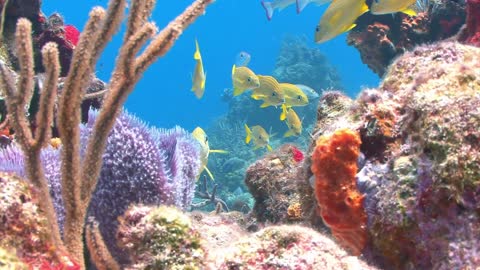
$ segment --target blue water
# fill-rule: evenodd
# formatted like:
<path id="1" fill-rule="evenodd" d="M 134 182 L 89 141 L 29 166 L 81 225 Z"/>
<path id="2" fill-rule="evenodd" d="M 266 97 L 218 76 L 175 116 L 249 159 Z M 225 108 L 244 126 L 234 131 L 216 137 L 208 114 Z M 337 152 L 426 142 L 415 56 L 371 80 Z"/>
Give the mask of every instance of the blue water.
<path id="1" fill-rule="evenodd" d="M 358 52 L 352 47 L 346 46 L 346 34 L 318 46 L 313 40 L 313 32 L 326 6 L 309 5 L 301 14 L 296 14 L 295 7 L 291 6 L 280 12 L 275 12 L 272 21 L 268 21 L 259 0 L 217 0 L 214 4 L 210 5 L 205 16 L 200 17 L 180 38 L 169 53 L 158 61 L 146 72 L 129 98 L 126 104 L 127 109 L 151 124 L 161 127 L 171 127 L 177 124 L 190 130 L 197 126 L 207 126 L 217 117 L 225 113 L 228 106 L 220 100 L 220 96 L 224 89 L 231 86 L 231 67 L 238 52 L 243 50 L 251 54 L 252 58 L 249 67 L 259 74 L 268 74 L 272 72 L 283 38 L 290 34 L 306 36 L 310 46 L 320 48 L 340 73 L 346 92 L 353 97 L 364 87 L 376 87 L 380 79 L 362 63 Z M 98 5 L 106 7 L 108 0 L 85 0 L 79 1 L 45 0 L 41 10 L 48 16 L 55 12 L 59 12 L 64 16 L 66 24 L 73 24 L 81 31 L 88 17 L 88 13 L 92 7 Z M 199 101 L 191 91 L 191 74 L 194 68 L 193 54 L 195 49 L 194 38 L 198 39 L 207 76 L 205 96 Z M 190 0 L 165 0 L 158 1 L 152 17 L 159 27 L 163 27 L 193 1 Z M 109 45 L 98 63 L 96 75 L 107 82 L 114 67 L 116 56 L 123 36 L 120 32 Z M 321 74 L 312 74 L 312 76 L 321 76 Z"/>

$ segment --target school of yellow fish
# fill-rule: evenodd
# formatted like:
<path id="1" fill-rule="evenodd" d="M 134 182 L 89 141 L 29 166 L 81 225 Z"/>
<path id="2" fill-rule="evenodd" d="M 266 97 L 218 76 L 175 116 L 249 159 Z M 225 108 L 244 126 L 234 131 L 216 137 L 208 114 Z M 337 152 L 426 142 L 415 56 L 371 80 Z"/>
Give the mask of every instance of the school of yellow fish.
<path id="1" fill-rule="evenodd" d="M 309 100 L 303 90 L 303 86 L 292 84 L 286 82 L 280 83 L 272 76 L 256 74 L 247 66 L 251 56 L 245 52 L 241 52 L 232 68 L 233 96 L 239 96 L 247 91 L 251 91 L 250 98 L 263 101 L 260 107 L 265 108 L 270 106 L 281 107 L 280 120 L 286 123 L 288 130 L 283 137 L 298 136 L 302 134 L 302 122 L 292 107 L 308 105 Z M 322 43 L 354 28 L 356 19 L 368 11 L 372 14 L 380 15 L 401 12 L 413 16 L 417 16 L 414 7 L 416 0 L 373 0 L 369 6 L 365 0 L 274 0 L 261 2 L 267 13 L 267 19 L 271 19 L 274 9 L 282 9 L 296 2 L 298 14 L 310 1 L 319 5 L 331 2 L 321 18 L 315 29 L 315 42 Z M 194 59 L 196 63 L 192 79 L 192 90 L 197 98 L 202 98 L 205 90 L 206 75 L 197 39 L 195 45 Z M 254 149 L 266 148 L 271 152 L 270 139 L 270 134 L 260 125 L 249 126 L 244 124 L 246 135 L 245 144 L 253 143 Z M 192 133 L 193 137 L 198 140 L 201 146 L 202 164 L 199 175 L 204 169 L 213 181 L 214 177 L 207 167 L 209 153 L 227 153 L 223 150 L 210 150 L 208 142 L 208 137 L 202 128 L 198 127 Z"/>

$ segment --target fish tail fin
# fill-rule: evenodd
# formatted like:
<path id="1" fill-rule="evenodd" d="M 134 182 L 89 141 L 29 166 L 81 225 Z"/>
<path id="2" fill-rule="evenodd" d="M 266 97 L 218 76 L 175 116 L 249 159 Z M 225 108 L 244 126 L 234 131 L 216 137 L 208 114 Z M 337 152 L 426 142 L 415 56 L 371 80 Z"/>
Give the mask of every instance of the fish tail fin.
<path id="1" fill-rule="evenodd" d="M 287 106 L 284 104 L 282 104 L 282 113 L 280 115 L 280 120 L 283 121 L 286 119 L 287 110 Z"/>
<path id="2" fill-rule="evenodd" d="M 214 179 L 213 175 L 209 169 L 205 166 L 204 168 L 207 173 L 212 181 L 214 181 Z"/>
<path id="3" fill-rule="evenodd" d="M 272 147 L 268 144 L 266 145 L 268 146 L 266 146 L 268 150 L 269 151 L 273 151 Z"/>
<path id="4" fill-rule="evenodd" d="M 309 1 L 307 0 L 296 0 L 296 8 L 297 14 L 301 13 L 301 11 L 305 8 Z"/>
<path id="5" fill-rule="evenodd" d="M 201 57 L 199 47 L 198 42 L 195 38 L 196 51 L 195 49 L 194 58 L 196 60 L 201 60 Z"/>
<path id="6" fill-rule="evenodd" d="M 267 19 L 270 21 L 273 15 L 273 8 L 271 2 L 267 2 L 262 0 L 262 2 L 261 3 L 266 12 Z"/>
<path id="7" fill-rule="evenodd" d="M 250 129 L 247 125 L 248 124 L 244 124 L 246 133 L 245 143 L 248 144 L 250 143 L 251 139 L 251 133 L 252 133 Z"/>

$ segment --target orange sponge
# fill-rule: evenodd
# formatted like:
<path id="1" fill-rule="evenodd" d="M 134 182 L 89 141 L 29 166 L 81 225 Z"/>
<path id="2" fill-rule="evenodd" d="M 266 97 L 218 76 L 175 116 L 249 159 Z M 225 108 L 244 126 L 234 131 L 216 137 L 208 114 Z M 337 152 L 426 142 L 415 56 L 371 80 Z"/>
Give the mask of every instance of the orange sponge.
<path id="1" fill-rule="evenodd" d="M 320 213 L 323 220 L 327 226 L 329 226 L 335 238 L 345 247 L 351 250 L 354 255 L 360 255 L 367 242 L 367 233 L 366 228 L 367 216 L 363 207 L 363 201 L 364 197 L 358 192 L 356 184 L 357 162 L 361 141 L 358 134 L 348 129 L 340 129 L 330 136 L 322 136 L 317 140 L 316 145 L 312 158 L 312 164 L 311 169 L 315 176 L 315 195 L 320 208 Z"/>

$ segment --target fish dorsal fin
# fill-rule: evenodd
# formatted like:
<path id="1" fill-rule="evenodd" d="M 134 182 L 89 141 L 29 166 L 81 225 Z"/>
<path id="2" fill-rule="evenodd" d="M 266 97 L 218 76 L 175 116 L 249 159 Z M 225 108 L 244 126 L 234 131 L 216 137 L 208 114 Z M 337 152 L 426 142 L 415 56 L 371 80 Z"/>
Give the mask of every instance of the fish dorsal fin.
<path id="1" fill-rule="evenodd" d="M 201 60 L 201 57 L 199 47 L 198 42 L 199 41 L 195 40 L 196 50 L 194 54 L 194 59 L 197 60 Z"/>
<path id="2" fill-rule="evenodd" d="M 232 68 L 232 76 L 234 76 L 236 67 L 235 63 Z"/>
<path id="3" fill-rule="evenodd" d="M 410 8 L 402 11 L 401 12 L 410 16 L 417 16 L 417 12 L 414 10 Z"/>

